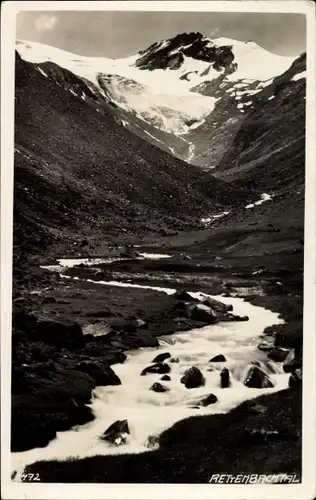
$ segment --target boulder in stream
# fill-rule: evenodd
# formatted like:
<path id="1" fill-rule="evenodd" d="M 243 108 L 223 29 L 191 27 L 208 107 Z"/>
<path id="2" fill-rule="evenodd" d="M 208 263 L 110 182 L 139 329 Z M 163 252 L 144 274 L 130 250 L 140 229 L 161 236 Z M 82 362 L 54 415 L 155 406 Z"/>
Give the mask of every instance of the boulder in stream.
<path id="1" fill-rule="evenodd" d="M 107 385 L 120 385 L 121 383 L 119 378 L 112 369 L 111 367 L 105 364 L 89 361 L 82 361 L 77 364 L 75 369 L 83 372 L 91 376 L 95 381 L 96 385 L 106 386 Z"/>
<path id="2" fill-rule="evenodd" d="M 161 380 L 166 381 L 171 381 L 171 377 L 170 376 L 166 374 L 167 375 L 163 375 L 161 378 Z"/>
<path id="3" fill-rule="evenodd" d="M 181 291 L 177 291 L 173 296 L 176 300 L 186 302 L 199 302 L 199 300 L 195 298 L 194 298 L 187 292 L 183 290 Z"/>
<path id="4" fill-rule="evenodd" d="M 297 369 L 300 369 L 302 366 L 302 356 L 300 352 L 296 352 L 295 349 L 291 349 L 288 354 L 283 364 L 283 369 L 285 373 L 289 373 L 293 372 Z"/>
<path id="5" fill-rule="evenodd" d="M 148 439 L 147 443 L 147 447 L 154 450 L 159 448 L 159 437 L 157 436 L 149 436 Z"/>
<path id="6" fill-rule="evenodd" d="M 234 317 L 234 321 L 238 321 L 243 322 L 249 321 L 249 316 L 246 315 L 242 316 L 237 315 L 233 315 Z"/>
<path id="7" fill-rule="evenodd" d="M 279 347 L 275 347 L 267 354 L 267 358 L 273 360 L 271 361 L 280 362 L 284 362 L 290 350 Z"/>
<path id="8" fill-rule="evenodd" d="M 123 420 L 118 420 L 113 423 L 104 433 L 101 437 L 101 439 L 109 442 L 110 444 L 118 446 L 126 443 L 127 436 L 130 432 L 127 419 Z"/>
<path id="9" fill-rule="evenodd" d="M 271 380 L 269 376 L 260 368 L 256 366 L 251 366 L 249 369 L 245 378 L 244 385 L 248 387 L 255 388 L 270 388 L 274 387 L 274 385 Z"/>
<path id="10" fill-rule="evenodd" d="M 225 356 L 221 354 L 217 355 L 210 359 L 209 362 L 225 362 L 226 360 Z"/>
<path id="11" fill-rule="evenodd" d="M 198 403 L 200 405 L 205 407 L 206 406 L 210 406 L 208 405 L 215 404 L 218 400 L 218 398 L 212 393 L 202 398 Z"/>
<path id="12" fill-rule="evenodd" d="M 155 392 L 160 392 L 160 393 L 169 391 L 169 388 L 159 383 L 160 382 L 156 382 L 150 387 L 150 391 L 151 390 Z"/>
<path id="13" fill-rule="evenodd" d="M 228 312 L 233 310 L 233 306 L 230 304 L 224 304 L 224 303 L 210 297 L 207 297 L 201 302 L 205 305 L 209 307 L 214 311 L 223 313 Z"/>
<path id="14" fill-rule="evenodd" d="M 187 312 L 189 316 L 192 320 L 201 322 L 209 324 L 213 324 L 217 322 L 219 320 L 218 319 L 214 311 L 209 307 L 203 304 L 198 304 L 193 307 L 194 308 L 189 308 Z"/>
<path id="15" fill-rule="evenodd" d="M 295 369 L 291 374 L 289 378 L 289 387 L 293 389 L 294 388 L 301 387 L 302 385 L 302 370 L 300 369 Z"/>
<path id="16" fill-rule="evenodd" d="M 221 388 L 226 388 L 230 387 L 231 384 L 230 379 L 230 374 L 229 370 L 225 367 L 220 373 L 221 384 Z"/>
<path id="17" fill-rule="evenodd" d="M 257 348 L 262 351 L 270 351 L 274 349 L 274 345 L 269 342 L 265 341 L 264 341 L 259 344 L 258 344 Z"/>
<path id="18" fill-rule="evenodd" d="M 166 359 L 171 357 L 171 354 L 168 352 L 164 353 L 161 353 L 156 356 L 152 361 L 152 363 L 156 363 L 165 361 Z"/>
<path id="19" fill-rule="evenodd" d="M 162 374 L 169 373 L 171 370 L 170 366 L 168 364 L 164 363 L 156 363 L 154 364 L 149 366 L 142 370 L 141 375 L 146 375 L 149 373 L 155 373 Z"/>
<path id="20" fill-rule="evenodd" d="M 205 379 L 202 373 L 199 368 L 198 368 L 194 366 L 187 370 L 186 371 L 181 379 L 181 383 L 183 383 L 184 384 L 186 388 L 195 388 L 206 385 L 205 384 Z"/>

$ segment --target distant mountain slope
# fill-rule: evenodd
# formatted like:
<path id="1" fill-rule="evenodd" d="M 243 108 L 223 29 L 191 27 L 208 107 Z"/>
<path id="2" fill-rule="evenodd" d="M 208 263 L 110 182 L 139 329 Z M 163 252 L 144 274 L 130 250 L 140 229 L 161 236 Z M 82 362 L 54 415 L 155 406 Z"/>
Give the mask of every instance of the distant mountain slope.
<path id="1" fill-rule="evenodd" d="M 288 68 L 293 59 L 272 54 L 252 42 L 243 42 L 222 38 L 213 41 L 199 33 L 183 33 L 167 40 L 162 40 L 133 56 L 122 59 L 97 58 L 80 56 L 33 42 L 17 41 L 17 50 L 24 59 L 38 64 L 52 62 L 70 71 L 89 82 L 97 92 L 101 92 L 106 100 L 110 100 L 122 110 L 127 111 L 132 117 L 141 119 L 143 123 L 141 128 L 146 131 L 148 124 L 161 131 L 179 136 L 195 130 L 212 114 L 222 96 L 215 96 L 204 92 L 194 91 L 206 82 L 213 82 L 218 86 L 223 80 L 231 86 L 242 79 L 246 86 L 253 82 L 266 80 L 282 73 Z M 184 139 L 187 144 L 185 156 L 182 152 L 182 144 L 178 153 L 185 160 L 192 160 L 191 142 Z M 166 137 L 167 147 L 174 145 L 167 142 L 170 138 Z M 135 133 L 140 133 L 136 128 Z"/>
<path id="2" fill-rule="evenodd" d="M 304 186 L 305 178 L 305 146 L 306 132 L 305 128 L 306 88 L 306 55 L 302 54 L 283 75 L 277 77 L 270 84 L 254 97 L 254 101 L 231 145 L 216 168 L 216 175 L 225 180 L 235 182 L 240 185 L 261 190 L 269 189 L 281 191 Z"/>
<path id="3" fill-rule="evenodd" d="M 244 191 L 229 185 L 167 154 L 131 133 L 114 119 L 112 107 L 105 103 L 100 107 L 99 95 L 92 92 L 82 79 L 50 62 L 45 71 L 37 65 L 24 61 L 17 53 L 16 66 L 15 134 L 15 244 L 29 250 L 34 245 L 53 252 L 54 244 L 59 249 L 62 241 L 66 247 L 72 242 L 84 249 L 105 238 L 110 238 L 120 234 L 138 235 L 161 231 L 183 229 L 197 226 L 202 217 L 223 211 L 233 204 L 245 203 L 246 195 Z"/>

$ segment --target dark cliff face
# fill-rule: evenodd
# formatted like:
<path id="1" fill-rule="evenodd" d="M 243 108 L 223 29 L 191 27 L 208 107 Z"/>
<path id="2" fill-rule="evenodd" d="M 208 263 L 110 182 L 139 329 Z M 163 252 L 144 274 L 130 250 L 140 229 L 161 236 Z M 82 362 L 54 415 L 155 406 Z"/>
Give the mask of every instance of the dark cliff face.
<path id="1" fill-rule="evenodd" d="M 147 49 L 140 52 L 141 56 L 137 60 L 135 65 L 141 69 L 148 70 L 165 69 L 169 68 L 174 70 L 180 68 L 184 60 L 184 56 L 208 62 L 217 71 L 225 70 L 230 71 L 237 68 L 236 64 L 233 66 L 234 56 L 231 46 L 217 46 L 211 42 L 200 33 L 184 33 L 162 42 L 157 42 L 153 44 Z"/>

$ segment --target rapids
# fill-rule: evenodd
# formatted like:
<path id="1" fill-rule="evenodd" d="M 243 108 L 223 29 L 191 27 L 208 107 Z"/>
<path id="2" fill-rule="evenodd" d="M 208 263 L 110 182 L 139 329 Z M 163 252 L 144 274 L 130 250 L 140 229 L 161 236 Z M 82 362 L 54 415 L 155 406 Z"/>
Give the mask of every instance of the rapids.
<path id="1" fill-rule="evenodd" d="M 149 437 L 155 437 L 181 419 L 197 415 L 209 415 L 217 413 L 225 413 L 242 402 L 260 395 L 281 390 L 287 387 L 289 375 L 284 373 L 281 364 L 267 360 L 265 353 L 257 349 L 264 328 L 270 325 L 284 323 L 277 314 L 261 307 L 255 306 L 240 298 L 213 296 L 219 300 L 233 305 L 235 314 L 249 316 L 249 322 L 225 322 L 160 337 L 158 348 L 143 348 L 128 352 L 126 362 L 111 366 L 120 379 L 123 385 L 98 387 L 94 390 L 90 406 L 95 416 L 94 421 L 73 428 L 67 431 L 57 433 L 57 437 L 44 448 L 37 448 L 23 452 L 12 453 L 12 470 L 19 471 L 18 477 L 26 465 L 42 460 L 64 460 L 99 455 L 139 453 L 149 450 Z M 169 352 L 172 357 L 179 358 L 179 363 L 169 363 L 171 381 L 160 382 L 170 389 L 162 394 L 149 389 L 154 382 L 160 381 L 162 375 L 154 374 L 140 375 L 141 370 L 151 364 L 157 353 Z M 252 361 L 258 361 L 274 383 L 274 387 L 269 389 L 257 389 L 245 387 L 243 383 L 246 371 Z M 127 419 L 130 431 L 126 444 L 114 447 L 99 438 L 114 421 Z M 187 390 L 180 380 L 185 370 L 193 366 L 199 367 L 206 380 L 205 386 Z M 127 283 L 96 281 L 101 286 L 113 285 L 157 290 L 163 293 L 174 294 L 176 289 L 145 286 Z M 214 404 L 197 409 L 192 408 L 202 397 L 214 393 L 219 400 Z M 224 389 L 220 388 L 220 371 L 225 365 L 230 371 L 231 387 Z M 221 353 L 226 357 L 226 362 L 209 363 L 210 358 Z M 193 297 L 202 298 L 207 295 L 197 292 L 190 292 Z M 75 265 L 73 259 L 68 267 Z M 63 275 L 70 279 L 79 279 Z"/>

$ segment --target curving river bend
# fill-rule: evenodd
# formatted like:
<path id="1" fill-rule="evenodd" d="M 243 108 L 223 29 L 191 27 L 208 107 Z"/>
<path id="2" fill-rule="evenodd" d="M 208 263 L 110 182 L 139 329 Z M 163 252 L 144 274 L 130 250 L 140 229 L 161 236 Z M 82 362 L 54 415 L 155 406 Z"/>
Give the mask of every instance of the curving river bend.
<path id="1" fill-rule="evenodd" d="M 289 375 L 284 373 L 281 364 L 268 360 L 265 353 L 256 348 L 264 328 L 270 325 L 285 323 L 277 314 L 261 307 L 255 306 L 240 298 L 211 296 L 223 302 L 232 304 L 236 314 L 249 316 L 249 322 L 225 322 L 177 333 L 159 338 L 159 348 L 143 348 L 128 352 L 126 362 L 111 366 L 121 380 L 122 385 L 98 387 L 94 390 L 90 406 L 96 419 L 84 425 L 75 427 L 67 431 L 57 433 L 57 437 L 45 447 L 12 454 L 12 470 L 19 471 L 16 481 L 25 466 L 40 460 L 63 460 L 100 455 L 148 452 L 148 441 L 151 436 L 157 436 L 178 421 L 191 416 L 225 413 L 242 402 L 260 395 L 281 390 L 287 387 Z M 179 358 L 179 363 L 171 363 L 171 381 L 163 382 L 169 388 L 169 392 L 157 393 L 150 390 L 151 385 L 162 378 L 160 374 L 140 375 L 141 371 L 150 364 L 156 355 L 161 352 L 169 352 L 172 357 Z M 255 389 L 246 387 L 243 383 L 247 369 L 252 361 L 258 361 L 274 383 L 274 387 L 270 389 Z M 127 443 L 116 447 L 110 445 L 99 438 L 114 421 L 128 419 L 130 432 Z M 180 380 L 185 370 L 193 366 L 199 367 L 206 380 L 205 386 L 187 390 Z M 176 293 L 176 289 L 145 286 L 127 283 L 97 281 L 100 286 L 111 285 L 151 289 L 170 294 Z M 219 399 L 216 403 L 198 409 L 192 408 L 198 400 L 212 393 Z M 231 387 L 224 389 L 220 388 L 220 372 L 224 366 L 229 369 L 231 377 Z M 73 266 L 82 261 L 65 259 L 59 262 L 58 270 Z M 226 357 L 226 362 L 209 363 L 210 358 L 221 353 Z M 197 292 L 191 292 L 192 297 L 201 298 L 208 295 Z M 55 270 L 57 266 L 49 266 Z M 90 260 L 86 265 L 92 265 Z"/>

